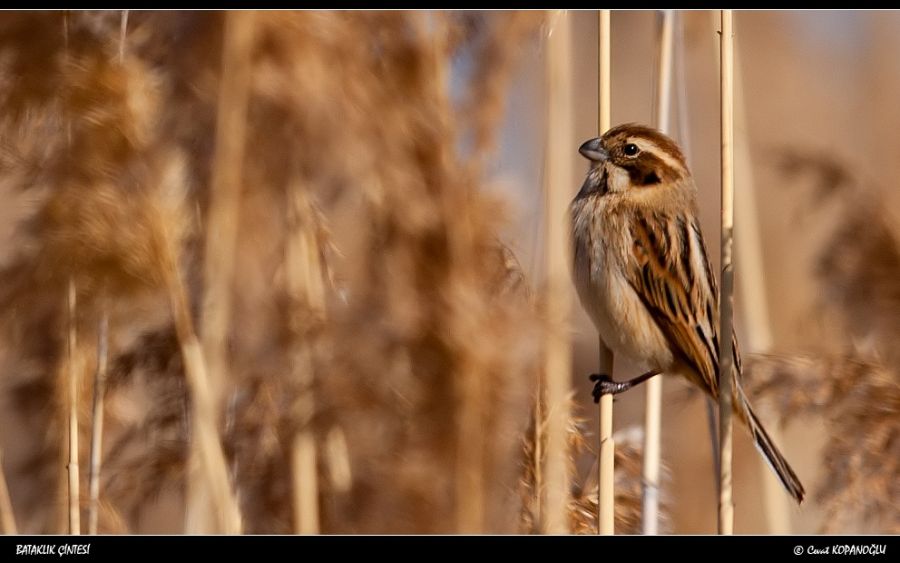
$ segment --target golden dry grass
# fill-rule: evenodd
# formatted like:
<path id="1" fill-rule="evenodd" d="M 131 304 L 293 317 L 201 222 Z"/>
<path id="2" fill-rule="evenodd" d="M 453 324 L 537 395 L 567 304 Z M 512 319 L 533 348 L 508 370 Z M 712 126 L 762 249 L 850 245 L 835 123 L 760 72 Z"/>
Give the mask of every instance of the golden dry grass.
<path id="1" fill-rule="evenodd" d="M 240 212 L 226 224 L 236 238 L 233 247 L 216 248 L 217 153 L 223 112 L 236 102 L 222 102 L 224 14 L 213 12 L 130 12 L 124 32 L 119 12 L 15 12 L 0 17 L 0 260 L 0 399 L 29 441 L 15 444 L 26 463 L 10 464 L 5 443 L 3 467 L 19 531 L 58 533 L 67 530 L 66 445 L 67 283 L 77 287 L 76 346 L 81 507 L 88 507 L 87 468 L 99 320 L 108 314 L 109 333 L 98 529 L 102 533 L 146 532 L 148 515 L 166 505 L 165 532 L 183 532 L 190 450 L 201 434 L 219 499 L 233 492 L 245 533 L 288 533 L 299 529 L 297 520 L 314 518 L 323 533 L 519 532 L 533 529 L 534 468 L 522 472 L 522 440 L 535 440 L 529 425 L 547 330 L 540 311 L 545 289 L 522 270 L 503 234 L 512 202 L 492 190 L 494 158 L 511 86 L 523 58 L 539 54 L 544 13 L 394 12 L 259 12 L 252 39 L 239 55 L 249 62 L 243 157 L 235 198 Z M 752 376 L 756 394 L 783 401 L 787 412 L 827 417 L 831 438 L 823 454 L 829 477 L 819 490 L 832 529 L 844 530 L 858 515 L 880 530 L 897 531 L 895 466 L 878 453 L 896 450 L 896 402 L 898 232 L 876 202 L 849 210 L 819 268 L 824 295 L 851 338 L 846 351 L 773 365 L 778 377 Z M 623 534 L 640 532 L 640 449 L 632 435 L 618 435 L 616 525 Z M 197 352 L 210 320 L 206 301 L 215 291 L 231 300 L 219 350 L 229 371 L 220 393 L 203 392 L 207 354 Z M 596 526 L 595 486 L 573 482 L 570 530 L 590 534 Z M 592 457 L 574 420 L 570 428 L 573 471 Z M 298 435 L 314 455 L 315 472 L 293 470 Z M 208 265 L 218 252 L 233 254 L 211 293 Z M 297 511 L 298 484 L 318 498 Z M 208 421 L 200 432 L 197 404 L 204 399 Z M 678 496 L 667 490 L 664 514 Z"/>
<path id="2" fill-rule="evenodd" d="M 133 530 L 149 502 L 163 494 L 184 497 L 189 447 L 197 439 L 211 483 L 220 482 L 214 450 L 223 447 L 228 484 L 236 492 L 246 532 L 292 531 L 291 443 L 298 433 L 311 436 L 320 461 L 314 480 L 321 492 L 312 507 L 326 532 L 451 532 L 458 528 L 453 514 L 476 509 L 480 531 L 511 531 L 518 438 L 527 415 L 528 373 L 537 367 L 542 322 L 525 292 L 516 260 L 499 241 L 504 205 L 482 190 L 509 84 L 523 44 L 535 36 L 542 14 L 259 12 L 245 55 L 250 64 L 243 164 L 237 193 L 238 217 L 217 224 L 210 215 L 221 181 L 215 175 L 216 130 L 235 101 L 219 103 L 224 17 L 221 13 L 130 12 L 123 40 L 120 13 L 9 13 L 0 22 L 0 52 L 4 60 L 2 183 L 22 211 L 13 231 L 18 243 L 3 264 L 4 327 L 12 365 L 27 366 L 13 382 L 14 404 L 36 424 L 59 419 L 62 407 L 51 390 L 64 355 L 64 284 L 71 277 L 78 290 L 77 328 L 84 364 L 79 422 L 86 447 L 97 322 L 103 306 L 110 310 L 110 372 L 106 397 L 107 435 L 100 489 L 100 532 Z M 207 354 L 197 355 L 196 336 L 221 325 L 199 304 L 214 296 L 232 301 L 224 338 L 228 371 L 220 400 L 206 391 Z M 299 259 L 301 269 L 321 255 L 319 307 L 297 286 L 296 219 L 283 212 L 299 196 L 309 202 L 301 219 L 315 252 Z M 37 441 L 31 478 L 54 490 L 61 434 L 58 421 Z M 234 279 L 207 295 L 211 273 L 201 265 L 211 257 L 234 263 Z M 446 83 L 459 56 L 471 61 L 463 96 L 452 100 Z M 47 498 L 30 497 L 19 510 L 45 514 L 42 531 L 57 530 Z M 219 224 L 236 232 L 234 249 L 203 243 L 221 236 Z M 461 473 L 481 496 L 478 507 L 458 494 Z"/>
<path id="3" fill-rule="evenodd" d="M 614 438 L 616 442 L 615 461 L 615 530 L 617 534 L 633 535 L 642 533 L 642 485 L 643 431 L 638 427 L 629 427 L 616 432 Z M 567 424 L 568 439 L 567 458 L 570 475 L 576 476 L 570 486 L 571 498 L 568 508 L 568 533 L 579 534 L 597 534 L 598 500 L 596 465 L 592 467 L 585 477 L 579 477 L 577 469 L 580 461 L 591 459 L 596 463 L 596 451 L 589 446 L 589 437 L 585 429 L 585 420 L 574 414 Z M 539 533 L 540 505 L 544 491 L 538 483 L 537 473 L 546 455 L 545 419 L 536 433 L 533 416 L 530 427 L 524 437 L 521 460 L 522 473 L 519 484 L 519 492 L 522 504 L 519 525 L 519 533 Z M 667 469 L 664 465 L 661 472 L 659 527 L 660 533 L 668 533 L 672 530 L 669 512 L 671 497 L 668 487 L 669 477 Z M 541 437 L 541 448 L 535 451 L 536 436 Z M 572 412 L 578 411 L 573 403 Z"/>

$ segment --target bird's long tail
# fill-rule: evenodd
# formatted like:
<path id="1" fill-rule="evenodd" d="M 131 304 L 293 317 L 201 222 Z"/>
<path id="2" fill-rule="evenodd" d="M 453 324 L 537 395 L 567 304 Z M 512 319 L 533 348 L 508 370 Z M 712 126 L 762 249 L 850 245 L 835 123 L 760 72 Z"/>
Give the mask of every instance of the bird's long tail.
<path id="1" fill-rule="evenodd" d="M 752 408 L 739 382 L 735 380 L 734 397 L 734 410 L 745 423 L 750 431 L 758 450 L 762 453 L 770 467 L 776 474 L 787 491 L 799 504 L 803 501 L 805 493 L 804 487 L 790 465 L 781 453 L 765 430 Z"/>

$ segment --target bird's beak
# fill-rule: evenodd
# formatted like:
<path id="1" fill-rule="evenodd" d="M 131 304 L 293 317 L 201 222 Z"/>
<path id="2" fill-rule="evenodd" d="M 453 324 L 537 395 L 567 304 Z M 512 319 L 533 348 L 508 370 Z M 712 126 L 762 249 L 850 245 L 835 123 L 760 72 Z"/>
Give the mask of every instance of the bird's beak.
<path id="1" fill-rule="evenodd" d="M 580 146 L 579 151 L 581 155 L 593 162 L 604 162 L 609 158 L 609 154 L 602 146 L 600 137 L 598 137 L 587 141 Z"/>

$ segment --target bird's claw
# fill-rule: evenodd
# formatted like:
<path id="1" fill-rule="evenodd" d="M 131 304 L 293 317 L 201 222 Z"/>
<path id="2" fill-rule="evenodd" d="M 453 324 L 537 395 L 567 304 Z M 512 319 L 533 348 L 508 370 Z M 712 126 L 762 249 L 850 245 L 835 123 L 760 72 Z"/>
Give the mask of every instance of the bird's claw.
<path id="1" fill-rule="evenodd" d="M 592 393 L 594 403 L 599 403 L 600 399 L 602 395 L 611 394 L 616 395 L 620 390 L 620 384 L 614 381 L 611 376 L 604 374 L 590 374 L 589 379 L 595 383 Z"/>

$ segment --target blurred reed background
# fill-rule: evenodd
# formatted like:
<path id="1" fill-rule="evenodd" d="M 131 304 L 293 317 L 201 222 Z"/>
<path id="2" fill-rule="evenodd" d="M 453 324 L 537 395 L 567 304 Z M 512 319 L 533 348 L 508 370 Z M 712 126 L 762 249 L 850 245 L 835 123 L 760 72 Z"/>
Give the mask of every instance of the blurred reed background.
<path id="1" fill-rule="evenodd" d="M 27 533 L 69 533 L 77 513 L 80 531 L 111 533 L 243 532 L 248 533 L 528 533 L 542 530 L 547 409 L 535 405 L 548 333 L 543 234 L 546 133 L 545 43 L 554 21 L 541 12 L 79 12 L 6 12 L 0 18 L 0 456 L 11 507 L 0 488 L 0 527 Z M 768 426 L 783 423 L 782 447 L 811 493 L 809 501 L 780 515 L 790 532 L 900 532 L 900 372 L 896 342 L 900 332 L 900 160 L 898 35 L 900 12 L 737 12 L 736 331 L 744 343 L 751 397 L 765 406 Z M 717 12 L 676 12 L 671 133 L 685 148 L 701 193 L 701 216 L 711 259 L 719 262 Z M 680 382 L 667 379 L 663 398 L 661 532 L 713 533 L 716 526 L 716 491 L 703 399 Z M 596 531 L 595 410 L 586 375 L 596 370 L 596 332 L 571 298 L 572 396 L 564 455 L 571 478 L 568 530 L 584 534 Z M 612 123 L 652 122 L 659 16 L 651 11 L 612 12 Z M 597 133 L 597 13 L 569 12 L 572 137 L 567 143 L 575 178 L 561 190 L 574 196 L 586 165 L 575 149 Z M 616 400 L 616 532 L 640 533 L 643 393 L 631 392 Z M 742 429 L 735 429 L 735 532 L 778 532 L 763 493 L 766 474 Z M 747 266 L 741 256 L 747 198 L 753 198 L 760 262 Z M 768 312 L 764 339 L 739 296 L 748 281 Z M 70 418 L 77 418 L 78 502 L 69 487 Z"/>

